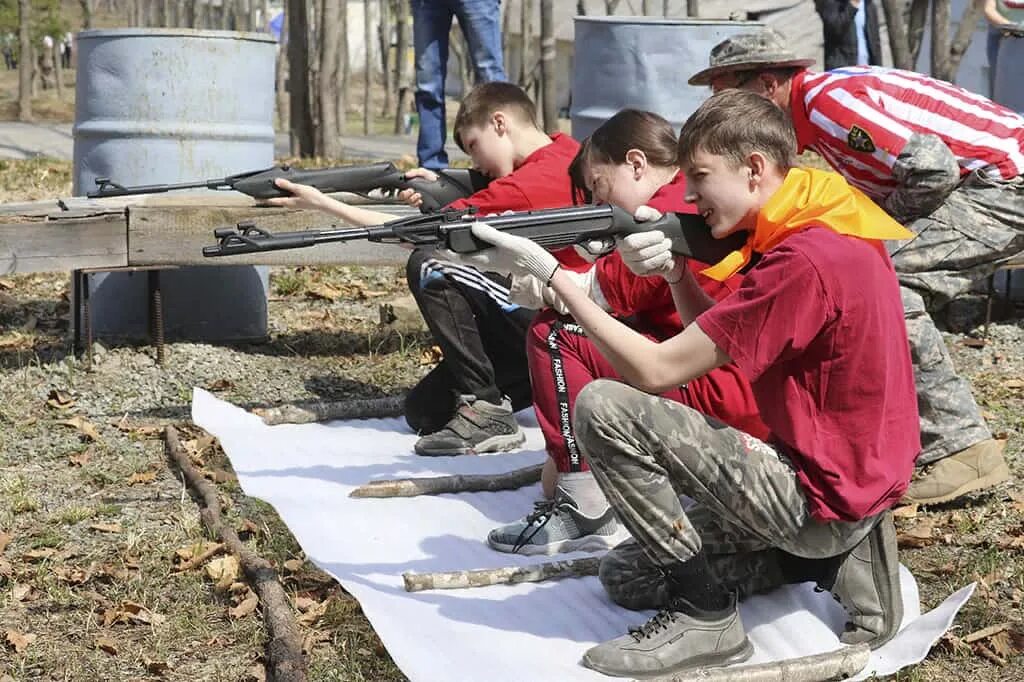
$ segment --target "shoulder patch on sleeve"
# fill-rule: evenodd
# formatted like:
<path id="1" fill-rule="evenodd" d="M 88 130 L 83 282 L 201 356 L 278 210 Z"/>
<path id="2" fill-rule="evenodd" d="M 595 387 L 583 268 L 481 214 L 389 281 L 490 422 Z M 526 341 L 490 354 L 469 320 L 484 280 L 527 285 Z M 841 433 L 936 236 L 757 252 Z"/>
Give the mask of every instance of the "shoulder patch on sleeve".
<path id="1" fill-rule="evenodd" d="M 853 150 L 866 153 L 870 153 L 874 152 L 876 148 L 872 139 L 868 133 L 858 126 L 853 125 L 848 133 L 847 142 L 848 146 Z"/>

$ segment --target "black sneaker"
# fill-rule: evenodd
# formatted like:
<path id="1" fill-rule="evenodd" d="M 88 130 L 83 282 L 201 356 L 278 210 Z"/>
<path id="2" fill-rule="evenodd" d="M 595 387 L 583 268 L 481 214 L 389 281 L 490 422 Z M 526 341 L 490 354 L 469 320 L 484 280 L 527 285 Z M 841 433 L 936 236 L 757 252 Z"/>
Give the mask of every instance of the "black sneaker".
<path id="1" fill-rule="evenodd" d="M 500 406 L 465 395 L 459 397 L 459 406 L 454 417 L 439 431 L 422 437 L 414 445 L 415 453 L 425 456 L 445 456 L 508 451 L 521 446 L 525 441 L 525 436 L 514 417 L 510 401 L 504 397 Z"/>
<path id="2" fill-rule="evenodd" d="M 677 598 L 642 626 L 631 628 L 628 634 L 593 647 L 584 654 L 582 661 L 585 666 L 608 675 L 623 677 L 640 678 L 654 677 L 702 668 L 720 667 L 746 661 L 753 653 L 753 648 L 745 633 L 735 599 L 723 611 L 711 612 L 703 611 L 681 598 Z"/>

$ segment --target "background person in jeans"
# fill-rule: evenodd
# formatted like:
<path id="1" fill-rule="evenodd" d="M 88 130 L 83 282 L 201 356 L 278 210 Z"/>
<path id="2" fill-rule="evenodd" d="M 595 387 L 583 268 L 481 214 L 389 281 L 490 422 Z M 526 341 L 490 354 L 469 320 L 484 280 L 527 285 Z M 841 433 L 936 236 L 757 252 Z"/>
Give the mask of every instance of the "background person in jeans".
<path id="1" fill-rule="evenodd" d="M 449 34 L 453 17 L 457 17 L 459 25 L 468 45 L 477 83 L 507 80 L 503 66 L 500 18 L 500 0 L 411 0 L 414 27 L 414 42 L 416 73 L 416 90 L 415 99 L 420 126 L 417 148 L 418 162 L 421 167 L 434 170 L 448 167 L 448 157 L 445 151 L 446 132 L 445 83 L 449 50 Z"/>

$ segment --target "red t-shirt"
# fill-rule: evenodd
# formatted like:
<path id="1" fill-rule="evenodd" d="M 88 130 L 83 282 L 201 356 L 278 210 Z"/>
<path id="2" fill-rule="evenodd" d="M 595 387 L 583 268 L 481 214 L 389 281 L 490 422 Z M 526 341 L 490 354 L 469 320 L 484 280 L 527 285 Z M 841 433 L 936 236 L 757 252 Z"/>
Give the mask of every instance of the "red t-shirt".
<path id="1" fill-rule="evenodd" d="M 478 213 L 485 216 L 494 213 L 567 207 L 573 205 L 573 190 L 568 168 L 579 149 L 579 143 L 570 136 L 560 133 L 551 134 L 552 143 L 533 152 L 509 175 L 492 180 L 487 187 L 466 198 L 453 201 L 445 208 L 454 209 L 476 208 Z M 575 270 L 585 270 L 591 266 L 571 247 L 553 253 L 563 265 Z"/>
<path id="2" fill-rule="evenodd" d="M 631 272 L 616 251 L 599 259 L 595 264 L 597 280 L 613 315 L 633 318 L 633 327 L 664 341 L 681 332 L 683 327 L 668 285 L 662 277 L 640 277 Z M 737 366 L 730 363 L 688 383 L 685 389 L 687 405 L 765 441 L 770 437 L 770 432 L 761 419 L 749 382 Z M 696 213 L 696 207 L 685 202 L 685 177 L 679 172 L 671 182 L 661 187 L 646 204 L 662 212 Z M 688 263 L 703 290 L 718 301 L 738 289 L 743 277 L 738 275 L 722 283 L 700 274 L 706 265 L 690 259 Z"/>
<path id="3" fill-rule="evenodd" d="M 736 292 L 698 317 L 696 322 L 715 344 L 730 356 L 750 380 L 762 417 L 795 467 L 813 517 L 819 521 L 860 520 L 896 504 L 907 487 L 920 446 L 920 428 L 915 387 L 900 294 L 891 262 L 870 243 L 823 228 L 810 228 L 794 234 L 766 252 Z"/>

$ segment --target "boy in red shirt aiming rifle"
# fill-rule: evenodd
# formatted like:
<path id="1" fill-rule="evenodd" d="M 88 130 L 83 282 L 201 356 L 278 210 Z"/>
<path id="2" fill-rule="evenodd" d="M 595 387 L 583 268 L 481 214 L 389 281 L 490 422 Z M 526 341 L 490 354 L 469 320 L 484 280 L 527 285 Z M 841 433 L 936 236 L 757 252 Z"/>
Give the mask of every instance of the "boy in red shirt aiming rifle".
<path id="1" fill-rule="evenodd" d="M 573 423 L 579 446 L 617 516 L 635 538 L 646 559 L 663 574 L 669 601 L 655 617 L 626 635 L 590 649 L 583 665 L 616 676 L 643 677 L 743 661 L 752 654 L 733 594 L 710 566 L 709 554 L 732 555 L 744 562 L 751 553 L 780 551 L 802 560 L 808 575 L 790 577 L 822 581 L 839 594 L 852 619 L 841 641 L 881 644 L 896 634 L 902 614 L 895 535 L 889 510 L 906 490 L 920 446 L 914 383 L 896 274 L 881 240 L 907 238 L 910 233 L 837 174 L 792 167 L 797 142 L 782 110 L 752 92 L 728 91 L 709 98 L 684 125 L 678 142 L 689 202 L 695 204 L 717 239 L 745 229 L 748 242 L 704 273 L 722 280 L 752 264 L 738 290 L 718 303 L 704 293 L 684 260 L 672 254 L 668 238 L 654 245 L 627 237 L 618 244 L 621 256 L 639 272 L 666 279 L 681 318 L 695 321 L 659 344 L 613 318 L 577 287 L 555 258 L 533 242 L 476 223 L 472 233 L 509 254 L 516 270 L 547 282 L 624 381 L 596 380 L 579 392 Z M 749 436 L 681 403 L 656 394 L 687 383 L 731 361 L 747 376 L 771 440 L 753 445 Z M 691 497 L 697 505 L 684 511 L 678 496 Z"/>

